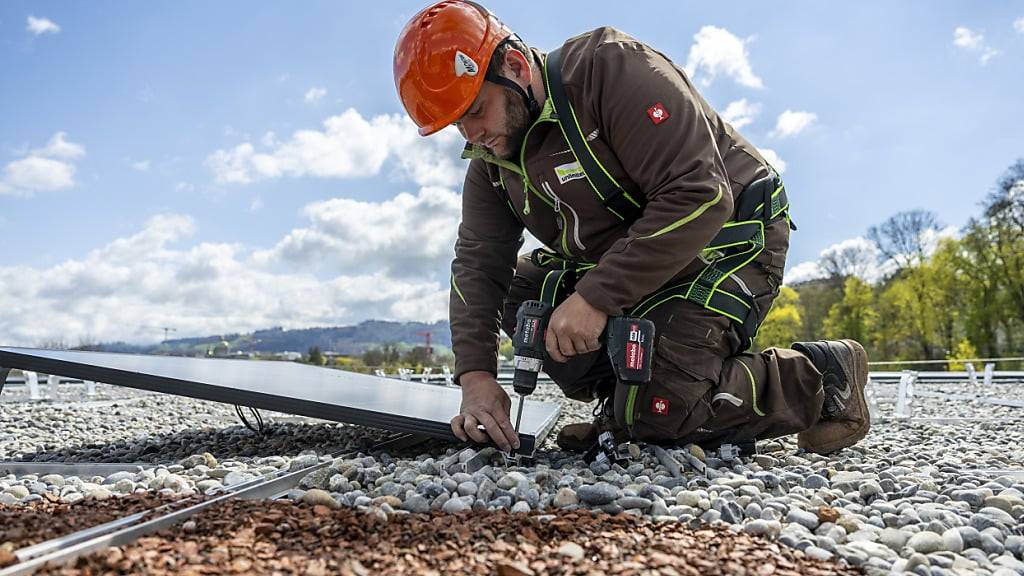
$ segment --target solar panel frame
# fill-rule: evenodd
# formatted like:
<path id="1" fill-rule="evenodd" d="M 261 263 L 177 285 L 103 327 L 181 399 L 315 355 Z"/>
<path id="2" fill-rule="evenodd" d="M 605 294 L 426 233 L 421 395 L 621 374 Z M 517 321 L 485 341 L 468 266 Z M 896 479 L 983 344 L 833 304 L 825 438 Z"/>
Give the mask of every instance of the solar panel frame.
<path id="1" fill-rule="evenodd" d="M 452 387 L 391 379 L 287 362 L 175 357 L 76 351 L 58 351 L 23 348 L 0 347 L 0 394 L 9 370 L 14 368 L 105 383 L 125 387 L 286 413 L 406 433 L 421 434 L 437 438 L 457 441 L 450 428 L 449 419 L 457 413 L 462 392 Z M 398 386 L 402 388 L 401 400 L 409 407 L 411 398 L 429 399 L 432 406 L 442 412 L 437 418 L 426 418 L 272 393 L 211 382 L 209 378 L 188 378 L 169 376 L 170 370 L 139 370 L 137 366 L 147 361 L 165 367 L 177 363 L 179 372 L 208 374 L 221 369 L 235 374 L 260 370 L 282 373 L 289 370 L 305 378 L 314 378 L 321 382 L 344 384 L 345 380 L 364 388 L 369 385 L 394 387 L 386 391 L 394 394 Z M 527 401 L 520 437 L 522 453 L 532 453 L 554 426 L 561 408 L 554 404 Z M 513 398 L 512 412 L 516 411 L 518 399 Z M 412 406 L 421 412 L 431 407 Z"/>

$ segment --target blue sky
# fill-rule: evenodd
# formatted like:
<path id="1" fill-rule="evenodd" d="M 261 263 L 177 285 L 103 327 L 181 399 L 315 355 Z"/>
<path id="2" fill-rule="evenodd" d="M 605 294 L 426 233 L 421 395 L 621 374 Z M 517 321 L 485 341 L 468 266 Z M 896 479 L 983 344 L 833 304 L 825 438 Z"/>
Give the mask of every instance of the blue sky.
<path id="1" fill-rule="evenodd" d="M 263 327 L 349 324 L 371 317 L 428 320 L 446 317 L 447 270 L 457 221 L 462 170 L 457 134 L 416 138 L 394 92 L 391 68 L 394 39 L 422 3 L 260 2 L 7 2 L 0 3 L 0 252 L 0 343 L 32 345 L 48 339 L 159 340 L 166 325 L 185 335 L 240 331 Z M 530 44 L 548 51 L 572 35 L 610 24 L 661 50 L 691 73 L 706 98 L 751 140 L 781 162 L 798 225 L 788 261 L 794 278 L 806 272 L 822 251 L 863 236 L 868 227 L 903 209 L 928 208 L 953 228 L 965 223 L 1002 171 L 1024 153 L 1024 118 L 1019 109 L 1024 86 L 1024 3 L 916 2 L 666 3 L 648 6 L 607 2 L 487 3 Z"/>

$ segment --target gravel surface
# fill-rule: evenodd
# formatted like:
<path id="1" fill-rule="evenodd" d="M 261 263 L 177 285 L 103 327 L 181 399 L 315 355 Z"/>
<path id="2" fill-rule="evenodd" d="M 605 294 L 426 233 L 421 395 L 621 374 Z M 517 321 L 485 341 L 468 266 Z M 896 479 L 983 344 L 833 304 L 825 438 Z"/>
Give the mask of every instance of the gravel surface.
<path id="1" fill-rule="evenodd" d="M 139 512 L 154 509 L 162 505 L 178 501 L 149 494 L 140 494 L 119 498 L 111 498 L 100 500 L 90 498 L 73 505 L 47 500 L 23 506 L 0 506 L 0 544 L 12 550 L 26 547 Z M 54 522 L 54 517 L 59 517 L 61 522 Z M 5 565 L 4 561 L 0 559 L 0 566 Z"/>
<path id="2" fill-rule="evenodd" d="M 428 515 L 394 513 L 386 517 L 345 509 L 272 502 L 232 501 L 200 514 L 183 527 L 140 539 L 132 545 L 110 549 L 79 560 L 72 569 L 55 569 L 49 573 L 70 574 L 125 573 L 165 574 L 248 573 L 359 574 L 492 574 L 521 576 L 537 574 L 771 574 L 782 576 L 855 574 L 859 571 L 816 559 L 758 537 L 734 533 L 721 527 L 695 530 L 675 523 L 655 523 L 630 517 L 567 511 L 549 514 L 472 513 L 458 516 L 435 513 Z"/>
<path id="3" fill-rule="evenodd" d="M 508 467 L 499 453 L 436 442 L 402 453 L 359 455 L 334 461 L 331 466 L 309 476 L 287 496 L 294 501 L 387 517 L 405 512 L 458 514 L 485 511 L 538 512 L 591 510 L 690 527 L 718 526 L 769 539 L 814 558 L 844 562 L 874 574 L 906 571 L 918 574 L 1024 574 L 1024 420 L 1021 409 L 962 400 L 915 398 L 916 417 L 998 419 L 978 422 L 888 421 L 876 424 L 867 438 L 852 449 L 827 457 L 798 452 L 794 437 L 759 443 L 759 455 L 728 462 L 708 453 L 706 478 L 684 464 L 679 478 L 652 447 L 643 448 L 629 467 L 588 466 L 577 455 L 556 451 L 552 434 L 529 467 Z M 261 475 L 308 466 L 335 452 L 365 450 L 384 436 L 379 431 L 329 424 L 273 423 L 263 438 L 238 425 L 231 407 L 161 395 L 118 405 L 65 407 L 44 403 L 0 402 L 0 459 L 60 461 L 152 462 L 159 465 L 102 477 L 0 476 L 0 505 L 15 506 L 54 497 L 66 503 L 131 493 L 207 494 Z M 1023 385 L 923 384 L 917 389 L 1019 399 Z M 590 418 L 592 406 L 565 400 L 560 425 Z M 895 385 L 882 385 L 875 394 L 880 412 L 891 414 Z M 561 401 L 556 389 L 542 385 L 534 399 Z M 685 462 L 687 450 L 667 450 L 676 461 Z"/>

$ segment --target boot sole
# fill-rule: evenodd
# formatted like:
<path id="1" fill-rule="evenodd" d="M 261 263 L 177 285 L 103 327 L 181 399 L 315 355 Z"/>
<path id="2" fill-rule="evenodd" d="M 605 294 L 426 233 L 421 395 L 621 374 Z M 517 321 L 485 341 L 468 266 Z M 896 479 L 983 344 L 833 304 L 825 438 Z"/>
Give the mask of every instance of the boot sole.
<path id="1" fill-rule="evenodd" d="M 831 443 L 816 446 L 814 451 L 823 454 L 828 454 L 847 447 L 854 445 L 866 436 L 870 428 L 870 419 L 867 409 L 865 391 L 868 375 L 867 355 L 862 345 L 854 340 L 845 339 L 840 341 L 852 351 L 854 359 L 853 366 L 854 374 L 852 374 L 856 405 L 855 409 L 862 424 L 848 435 Z"/>

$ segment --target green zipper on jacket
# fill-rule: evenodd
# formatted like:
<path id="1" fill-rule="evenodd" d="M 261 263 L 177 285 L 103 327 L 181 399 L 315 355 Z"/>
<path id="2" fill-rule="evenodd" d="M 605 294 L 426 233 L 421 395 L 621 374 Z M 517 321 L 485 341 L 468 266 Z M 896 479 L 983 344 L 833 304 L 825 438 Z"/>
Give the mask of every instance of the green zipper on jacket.
<path id="1" fill-rule="evenodd" d="M 530 211 L 529 197 L 531 192 L 554 211 L 555 206 L 546 196 L 538 192 L 530 181 L 525 168 L 525 159 L 526 145 L 532 130 L 540 124 L 546 122 L 558 123 L 558 119 L 553 116 L 553 104 L 549 97 L 542 108 L 540 115 L 528 129 L 521 144 L 518 164 L 511 161 L 502 159 L 486 151 L 483 147 L 468 144 L 461 155 L 462 159 L 481 159 L 486 162 L 506 169 L 520 175 L 524 183 L 524 215 L 529 215 Z"/>

